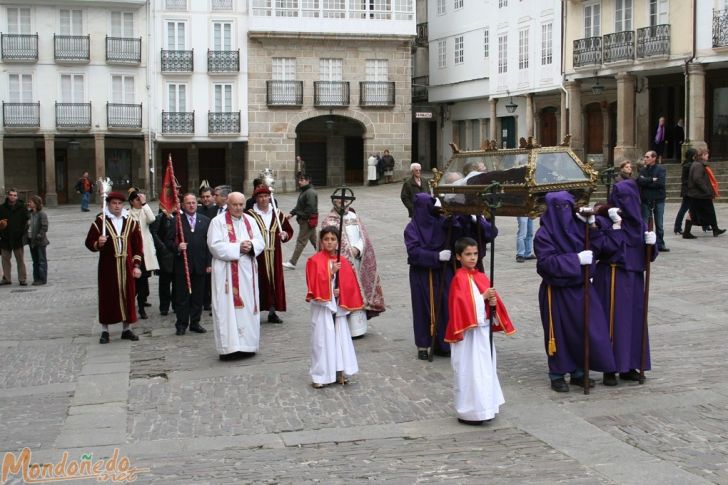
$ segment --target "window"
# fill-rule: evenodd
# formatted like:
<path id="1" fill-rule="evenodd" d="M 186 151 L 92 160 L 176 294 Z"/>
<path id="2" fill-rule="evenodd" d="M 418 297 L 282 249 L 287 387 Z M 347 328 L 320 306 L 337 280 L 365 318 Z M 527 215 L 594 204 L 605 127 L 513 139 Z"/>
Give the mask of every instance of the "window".
<path id="1" fill-rule="evenodd" d="M 80 74 L 71 74 L 65 75 L 61 75 L 61 102 L 66 103 L 82 103 L 85 101 L 84 90 L 84 76 Z"/>
<path id="2" fill-rule="evenodd" d="M 519 69 L 527 69 L 529 66 L 529 29 L 523 29 L 519 31 Z"/>
<path id="3" fill-rule="evenodd" d="M 668 12 L 668 0 L 650 0 L 649 10 L 649 14 L 650 26 L 661 25 L 669 23 Z"/>
<path id="4" fill-rule="evenodd" d="M 446 61 L 446 40 L 440 40 L 442 41 L 438 41 L 438 68 L 445 68 L 447 64 Z"/>
<path id="5" fill-rule="evenodd" d="M 464 58 L 464 37 L 463 35 L 455 37 L 454 48 L 454 63 L 459 64 L 463 62 Z"/>
<path id="6" fill-rule="evenodd" d="M 275 0 L 275 11 L 277 17 L 298 17 L 298 0 Z"/>
<path id="7" fill-rule="evenodd" d="M 319 76 L 322 81 L 343 81 L 343 59 L 322 58 L 320 61 L 320 71 Z"/>
<path id="8" fill-rule="evenodd" d="M 585 38 L 594 37 L 600 37 L 600 4 L 590 4 L 584 6 L 584 34 Z"/>
<path id="9" fill-rule="evenodd" d="M 272 80 L 291 81 L 296 79 L 296 58 L 272 58 Z"/>
<path id="10" fill-rule="evenodd" d="M 499 0 L 499 8 L 503 8 L 508 6 L 508 0 Z"/>
<path id="11" fill-rule="evenodd" d="M 33 101 L 33 97 L 32 74 L 10 74 L 8 86 L 9 88 L 9 102 L 18 103 L 28 103 Z"/>
<path id="12" fill-rule="evenodd" d="M 168 86 L 168 97 L 167 110 L 170 112 L 186 112 L 187 110 L 186 96 L 187 92 L 187 88 L 186 84 L 170 83 Z"/>
<path id="13" fill-rule="evenodd" d="M 31 34 L 31 12 L 30 8 L 6 8 L 7 18 L 7 32 L 10 34 Z"/>
<path id="14" fill-rule="evenodd" d="M 323 4 L 323 18 L 346 18 L 346 0 L 322 0 Z"/>
<path id="15" fill-rule="evenodd" d="M 464 4 L 464 0 L 454 0 L 454 9 L 457 10 L 463 8 Z"/>
<path id="16" fill-rule="evenodd" d="M 630 31 L 632 30 L 632 0 L 616 0 L 615 7 L 615 32 Z"/>
<path id="17" fill-rule="evenodd" d="M 60 9 L 60 35 L 82 35 L 82 11 L 80 10 Z"/>
<path id="18" fill-rule="evenodd" d="M 446 12 L 446 7 L 445 0 L 437 0 L 437 15 L 444 15 Z"/>
<path id="19" fill-rule="evenodd" d="M 213 50 L 218 51 L 228 51 L 232 49 L 232 24 L 229 22 L 213 22 Z"/>
<path id="20" fill-rule="evenodd" d="M 232 84 L 215 84 L 213 89 L 214 93 L 214 108 L 215 112 L 233 112 L 232 99 Z"/>
<path id="21" fill-rule="evenodd" d="M 388 61 L 385 59 L 366 59 L 366 81 L 381 82 L 388 81 Z"/>
<path id="22" fill-rule="evenodd" d="M 300 0 L 301 7 L 302 13 L 301 12 L 302 17 L 319 17 L 319 0 Z"/>
<path id="23" fill-rule="evenodd" d="M 541 65 L 548 65 L 552 64 L 553 58 L 553 40 L 552 36 L 553 32 L 553 23 L 550 22 L 542 25 L 542 35 L 541 58 Z"/>
<path id="24" fill-rule="evenodd" d="M 186 26 L 185 22 L 173 21 L 167 21 L 167 50 L 185 50 L 186 42 Z"/>
<path id="25" fill-rule="evenodd" d="M 134 76 L 118 75 L 112 75 L 112 103 L 132 104 L 135 102 L 134 87 Z"/>
<path id="26" fill-rule="evenodd" d="M 507 63 L 507 34 L 503 34 L 498 36 L 498 73 L 506 73 L 508 68 Z"/>
<path id="27" fill-rule="evenodd" d="M 111 12 L 111 37 L 115 37 L 130 38 L 134 36 L 133 21 L 133 13 L 129 12 Z"/>
<path id="28" fill-rule="evenodd" d="M 413 0 L 394 0 L 394 20 L 413 20 L 414 17 Z"/>
<path id="29" fill-rule="evenodd" d="M 487 29 L 485 30 L 484 31 L 484 58 L 489 58 L 489 30 Z"/>

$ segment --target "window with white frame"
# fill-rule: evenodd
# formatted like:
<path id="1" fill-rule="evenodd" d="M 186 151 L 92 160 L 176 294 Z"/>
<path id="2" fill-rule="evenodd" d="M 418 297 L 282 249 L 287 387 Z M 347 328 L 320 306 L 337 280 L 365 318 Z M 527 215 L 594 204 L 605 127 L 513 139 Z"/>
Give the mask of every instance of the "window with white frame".
<path id="1" fill-rule="evenodd" d="M 301 10 L 301 16 L 304 17 L 314 18 L 319 17 L 320 11 L 319 0 L 300 0 Z"/>
<path id="2" fill-rule="evenodd" d="M 508 6 L 508 0 L 499 0 L 499 8 L 503 8 Z"/>
<path id="3" fill-rule="evenodd" d="M 414 3 L 413 0 L 394 0 L 394 20 L 413 20 L 414 16 L 414 11 L 413 7 Z"/>
<path id="4" fill-rule="evenodd" d="M 9 74 L 8 83 L 8 101 L 14 103 L 28 103 L 33 101 L 33 81 L 32 74 Z"/>
<path id="5" fill-rule="evenodd" d="M 187 112 L 187 85 L 183 83 L 169 83 L 168 86 L 167 111 L 172 112 Z"/>
<path id="6" fill-rule="evenodd" d="M 296 79 L 296 58 L 272 58 L 272 80 L 285 81 L 292 81 Z"/>
<path id="7" fill-rule="evenodd" d="M 211 10 L 218 11 L 224 10 L 227 11 L 233 10 L 233 0 L 211 0 Z"/>
<path id="8" fill-rule="evenodd" d="M 230 51 L 232 48 L 232 22 L 213 22 L 213 50 L 218 51 Z"/>
<path id="9" fill-rule="evenodd" d="M 298 0 L 275 0 L 275 13 L 277 17 L 298 17 Z"/>
<path id="10" fill-rule="evenodd" d="M 125 75 L 112 75 L 112 103 L 131 104 L 135 103 L 135 98 L 134 77 Z"/>
<path id="11" fill-rule="evenodd" d="M 442 69 L 446 67 L 447 63 L 446 62 L 446 40 L 439 40 L 438 43 L 438 51 L 437 49 L 438 57 L 438 68 Z"/>
<path id="12" fill-rule="evenodd" d="M 552 64 L 553 60 L 553 22 L 542 24 L 542 32 L 541 61 L 541 65 L 548 65 Z"/>
<path id="13" fill-rule="evenodd" d="M 82 35 L 83 23 L 83 15 L 82 10 L 72 9 L 61 9 L 59 17 L 60 21 L 60 35 Z"/>
<path id="14" fill-rule="evenodd" d="M 463 8 L 464 4 L 464 0 L 454 0 L 454 10 L 457 10 Z"/>
<path id="15" fill-rule="evenodd" d="M 7 17 L 7 33 L 12 34 L 31 34 L 31 8 L 8 7 L 6 10 Z"/>
<path id="16" fill-rule="evenodd" d="M 592 2 L 588 4 L 584 5 L 584 38 L 597 37 L 601 35 L 600 31 L 601 19 L 601 11 L 600 4 Z"/>
<path id="17" fill-rule="evenodd" d="M 214 84 L 213 89 L 213 95 L 214 99 L 213 103 L 215 112 L 233 112 L 233 95 L 232 97 L 233 88 L 232 84 L 225 83 L 223 84 Z"/>
<path id="18" fill-rule="evenodd" d="M 252 0 L 252 16 L 272 16 L 272 0 Z"/>
<path id="19" fill-rule="evenodd" d="M 523 29 L 519 31 L 519 69 L 527 69 L 529 66 L 529 29 Z"/>
<path id="20" fill-rule="evenodd" d="M 484 45 L 483 43 L 484 49 L 484 58 L 489 58 L 489 30 L 485 28 L 484 33 L 484 38 L 483 36 Z"/>
<path id="21" fill-rule="evenodd" d="M 649 10 L 649 14 L 650 26 L 663 25 L 669 23 L 668 9 L 668 0 L 650 0 Z"/>
<path id="22" fill-rule="evenodd" d="M 343 59 L 329 58 L 320 58 L 319 78 L 323 81 L 343 81 Z"/>
<path id="23" fill-rule="evenodd" d="M 133 19 L 133 12 L 111 12 L 111 37 L 130 38 L 134 36 Z"/>
<path id="24" fill-rule="evenodd" d="M 445 0 L 437 0 L 437 15 L 444 15 L 446 12 L 446 5 Z"/>
<path id="25" fill-rule="evenodd" d="M 379 82 L 383 82 L 388 81 L 388 60 L 384 59 L 366 59 L 366 81 Z"/>
<path id="26" fill-rule="evenodd" d="M 165 0 L 165 8 L 169 10 L 186 10 L 187 8 L 187 0 Z"/>
<path id="27" fill-rule="evenodd" d="M 324 18 L 346 18 L 346 0 L 322 0 L 323 12 L 322 14 Z"/>
<path id="28" fill-rule="evenodd" d="M 630 31 L 632 30 L 632 0 L 615 0 L 615 32 Z"/>
<path id="29" fill-rule="evenodd" d="M 80 74 L 63 74 L 61 77 L 61 94 L 60 98 L 62 103 L 82 103 L 85 101 L 84 88 L 85 84 L 84 75 Z"/>
<path id="30" fill-rule="evenodd" d="M 508 49 L 507 34 L 503 34 L 498 36 L 498 73 L 506 73 L 508 69 L 507 60 L 507 51 Z"/>
<path id="31" fill-rule="evenodd" d="M 454 64 L 461 64 L 464 60 L 464 35 L 454 37 Z"/>
<path id="32" fill-rule="evenodd" d="M 167 21 L 167 36 L 166 41 L 168 50 L 186 50 L 186 22 L 180 21 Z"/>

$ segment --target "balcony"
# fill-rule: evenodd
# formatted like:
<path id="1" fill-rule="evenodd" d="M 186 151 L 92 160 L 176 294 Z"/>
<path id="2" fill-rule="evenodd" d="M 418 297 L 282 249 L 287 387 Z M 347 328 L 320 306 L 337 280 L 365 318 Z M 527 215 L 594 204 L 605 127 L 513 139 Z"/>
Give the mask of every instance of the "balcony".
<path id="1" fill-rule="evenodd" d="M 591 66 L 598 66 L 602 64 L 602 37 L 590 37 L 588 38 L 578 39 L 573 41 L 573 64 L 575 68 Z"/>
<path id="2" fill-rule="evenodd" d="M 429 76 L 418 76 L 412 78 L 412 102 L 427 102 L 428 98 Z"/>
<path id="3" fill-rule="evenodd" d="M 670 52 L 670 24 L 662 24 L 639 29 L 637 31 L 637 49 L 636 53 L 638 59 L 642 59 L 661 58 L 669 56 Z"/>
<path id="4" fill-rule="evenodd" d="M 110 64 L 127 64 L 132 65 L 141 63 L 141 54 L 142 38 L 132 38 L 110 37 L 106 36 L 106 62 Z"/>
<path id="5" fill-rule="evenodd" d="M 5 62 L 37 62 L 38 58 L 38 34 L 1 34 L 0 39 L 2 60 Z"/>
<path id="6" fill-rule="evenodd" d="M 61 103 L 55 102 L 56 127 L 60 129 L 91 129 L 91 103 Z"/>
<path id="7" fill-rule="evenodd" d="M 233 8 L 233 0 L 212 0 L 211 5 L 211 9 L 215 11 L 231 11 Z"/>
<path id="8" fill-rule="evenodd" d="M 728 9 L 724 9 L 722 10 L 713 10 L 712 40 L 712 45 L 714 48 L 721 47 L 728 47 Z"/>
<path id="9" fill-rule="evenodd" d="M 373 81 L 360 82 L 360 107 L 391 107 L 395 105 L 395 83 L 386 81 L 377 82 Z"/>
<path id="10" fill-rule="evenodd" d="M 314 81 L 314 106 L 319 107 L 345 107 L 350 105 L 350 93 L 349 82 L 339 81 Z"/>
<path id="11" fill-rule="evenodd" d="M 3 114 L 3 126 L 6 128 L 38 128 L 40 125 L 40 103 L 26 103 L 2 102 Z"/>
<path id="12" fill-rule="evenodd" d="M 54 35 L 54 57 L 56 62 L 87 63 L 90 59 L 90 36 L 64 35 Z"/>
<path id="13" fill-rule="evenodd" d="M 194 64 L 194 50 L 163 50 L 161 52 L 161 72 L 192 72 Z"/>
<path id="14" fill-rule="evenodd" d="M 425 22 L 417 24 L 416 29 L 416 36 L 414 42 L 415 46 L 422 47 L 428 47 L 428 24 L 429 23 Z"/>
<path id="15" fill-rule="evenodd" d="M 634 31 L 622 31 L 609 34 L 603 36 L 603 61 L 605 64 L 629 61 L 633 61 L 635 56 L 635 38 Z"/>
<path id="16" fill-rule="evenodd" d="M 168 10 L 187 10 L 187 0 L 165 0 L 165 8 Z"/>
<path id="17" fill-rule="evenodd" d="M 267 106 L 301 106 L 303 103 L 303 81 L 294 81 L 268 80 L 266 83 Z"/>
<path id="18" fill-rule="evenodd" d="M 239 58 L 240 60 L 239 50 L 218 51 L 208 50 L 208 72 L 213 73 L 235 73 L 239 72 Z"/>
<path id="19" fill-rule="evenodd" d="M 212 135 L 217 134 L 240 134 L 240 122 L 241 118 L 239 110 L 238 112 L 208 112 L 208 134 Z"/>
<path id="20" fill-rule="evenodd" d="M 162 111 L 162 134 L 194 134 L 194 111 L 190 112 L 168 112 Z"/>
<path id="21" fill-rule="evenodd" d="M 138 130 L 142 129 L 142 104 L 133 104 L 107 103 L 107 125 L 108 129 Z"/>

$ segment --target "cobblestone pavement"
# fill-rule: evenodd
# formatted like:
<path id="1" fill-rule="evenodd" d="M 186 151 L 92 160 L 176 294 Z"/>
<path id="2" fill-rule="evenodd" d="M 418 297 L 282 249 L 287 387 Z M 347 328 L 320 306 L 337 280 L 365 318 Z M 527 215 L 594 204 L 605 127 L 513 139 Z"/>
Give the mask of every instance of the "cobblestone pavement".
<path id="1" fill-rule="evenodd" d="M 309 246 L 295 271 L 286 271 L 288 306 L 283 325 L 263 323 L 260 354 L 246 360 L 219 362 L 211 333 L 174 336 L 174 316 L 161 317 L 156 307 L 156 278 L 152 278 L 151 317 L 135 326 L 140 342 L 119 341 L 119 328 L 113 328 L 111 345 L 99 346 L 96 319 L 96 256 L 82 246 L 91 217 L 72 206 L 50 209 L 49 285 L 41 287 L 11 285 L 0 287 L 0 451 L 15 451 L 28 446 L 35 462 L 57 462 L 65 449 L 74 457 L 91 451 L 97 459 L 119 448 L 136 466 L 150 469 L 138 475 L 138 483 L 347 483 L 373 480 L 394 483 L 438 483 L 575 484 L 728 483 L 728 373 L 725 369 L 728 302 L 728 236 L 717 238 L 701 233 L 691 242 L 670 234 L 665 237 L 672 251 L 661 255 L 653 266 L 650 321 L 653 367 L 644 386 L 623 383 L 614 389 L 598 385 L 588 397 L 577 391 L 560 395 L 549 390 L 537 302 L 538 280 L 534 262 L 515 263 L 515 219 L 498 218 L 500 235 L 496 242 L 496 284 L 517 324 L 518 333 L 511 337 L 497 336 L 499 372 L 506 400 L 498 418 L 478 429 L 456 423 L 452 406 L 452 373 L 449 360 L 438 357 L 432 364 L 417 360 L 412 336 L 407 268 L 401 232 L 407 220 L 397 185 L 356 188 L 356 208 L 374 240 L 388 311 L 370 322 L 369 334 L 355 342 L 361 371 L 349 386 L 313 390 L 309 384 L 309 309 L 304 300 L 304 259 L 313 253 Z M 320 212 L 328 211 L 330 189 L 319 190 Z M 278 205 L 290 210 L 296 194 L 281 194 Z M 678 206 L 668 204 L 665 227 L 669 228 Z M 719 219 L 728 225 L 728 206 L 719 206 Z M 211 331 L 211 317 L 205 312 L 202 323 Z M 285 246 L 286 254 L 293 252 L 293 241 Z"/>

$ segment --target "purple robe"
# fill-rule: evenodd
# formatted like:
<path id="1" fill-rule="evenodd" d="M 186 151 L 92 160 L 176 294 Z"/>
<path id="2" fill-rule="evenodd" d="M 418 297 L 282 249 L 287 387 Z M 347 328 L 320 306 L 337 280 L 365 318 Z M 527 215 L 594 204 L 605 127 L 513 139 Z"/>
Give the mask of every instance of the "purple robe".
<path id="1" fill-rule="evenodd" d="M 584 367 L 584 277 L 577 253 L 585 249 L 585 225 L 574 216 L 574 197 L 566 191 L 550 193 L 546 195 L 546 210 L 541 218 L 541 225 L 534 238 L 534 250 L 537 257 L 537 272 L 543 279 L 539 292 L 539 301 L 550 374 L 570 373 Z M 613 372 L 614 361 L 609 340 L 608 328 L 603 309 L 594 287 L 590 285 L 590 317 L 589 324 L 590 358 L 590 369 L 603 372 Z M 590 232 L 591 249 L 598 253 L 603 237 L 600 230 L 592 228 Z M 549 355 L 549 343 L 552 326 L 556 351 Z M 551 296 L 549 305 L 549 288 Z"/>
<path id="2" fill-rule="evenodd" d="M 478 259 L 477 268 L 491 277 L 484 269 L 483 261 L 487 252 L 487 245 L 497 236 L 498 232 L 485 217 L 479 217 L 477 223 L 473 221 L 471 216 L 467 215 L 453 216 L 453 229 L 451 241 L 451 249 L 453 250 L 452 261 L 456 261 L 454 246 L 455 242 L 460 238 L 465 237 L 469 237 L 475 240 L 478 245 Z M 451 274 L 448 283 L 452 278 L 453 274 Z"/>
<path id="3" fill-rule="evenodd" d="M 610 218 L 600 217 L 597 222 L 604 232 L 604 239 L 593 281 L 593 285 L 602 301 L 606 319 L 609 327 L 617 372 L 627 372 L 632 369 L 640 369 L 641 365 L 644 301 L 644 275 L 646 256 L 646 246 L 644 242 L 644 233 L 647 229 L 641 215 L 639 190 L 634 180 L 626 180 L 615 184 L 609 198 L 609 204 L 620 208 L 622 220 L 621 229 L 613 230 Z M 645 370 L 651 369 L 648 341 Z M 653 246 L 653 261 L 657 254 L 657 247 Z"/>

